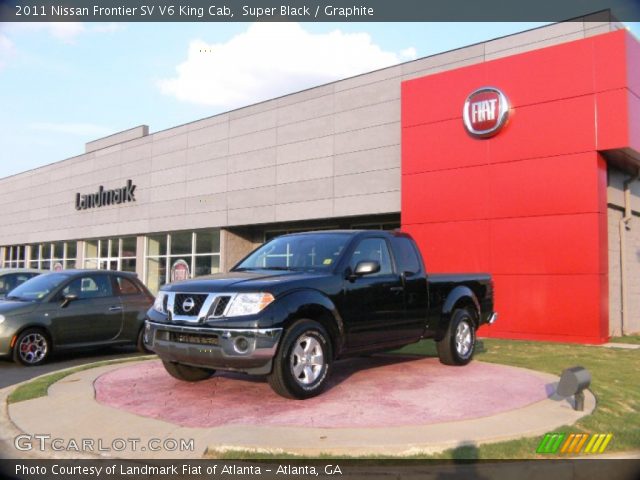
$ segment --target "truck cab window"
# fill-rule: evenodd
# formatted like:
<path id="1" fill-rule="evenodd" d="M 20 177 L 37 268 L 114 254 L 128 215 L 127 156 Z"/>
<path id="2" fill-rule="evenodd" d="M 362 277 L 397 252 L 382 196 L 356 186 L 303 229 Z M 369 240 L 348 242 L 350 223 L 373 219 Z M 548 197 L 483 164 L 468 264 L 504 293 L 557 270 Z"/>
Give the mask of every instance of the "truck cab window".
<path id="1" fill-rule="evenodd" d="M 398 264 L 399 271 L 408 274 L 415 274 L 421 271 L 420 267 L 421 263 L 412 242 L 409 238 L 401 237 L 397 237 L 395 241 L 396 260 Z"/>
<path id="2" fill-rule="evenodd" d="M 358 263 L 364 261 L 377 261 L 380 265 L 380 271 L 373 275 L 388 275 L 393 273 L 392 269 L 390 256 L 386 241 L 381 238 L 367 238 L 360 242 L 354 251 L 349 265 L 352 271 L 353 271 Z"/>

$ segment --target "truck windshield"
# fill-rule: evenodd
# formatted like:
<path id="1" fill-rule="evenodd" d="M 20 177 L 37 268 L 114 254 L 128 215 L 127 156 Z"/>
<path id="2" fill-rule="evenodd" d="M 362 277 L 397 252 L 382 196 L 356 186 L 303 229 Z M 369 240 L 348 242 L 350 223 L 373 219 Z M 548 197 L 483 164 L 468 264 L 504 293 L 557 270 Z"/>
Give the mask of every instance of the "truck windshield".
<path id="1" fill-rule="evenodd" d="M 290 235 L 275 238 L 256 250 L 243 261 L 234 267 L 232 271 L 255 270 L 308 270 L 327 271 L 332 269 L 340 257 L 350 238 L 350 235 L 341 233 L 320 233 L 311 235 L 310 234 Z"/>

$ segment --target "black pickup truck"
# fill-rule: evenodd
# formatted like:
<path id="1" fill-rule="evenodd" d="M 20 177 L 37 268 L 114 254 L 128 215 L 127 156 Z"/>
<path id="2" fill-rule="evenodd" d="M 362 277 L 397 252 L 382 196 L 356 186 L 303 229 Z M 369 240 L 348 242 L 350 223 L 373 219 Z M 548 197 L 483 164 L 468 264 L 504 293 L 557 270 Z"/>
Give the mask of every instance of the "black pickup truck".
<path id="1" fill-rule="evenodd" d="M 208 378 L 217 370 L 238 371 L 258 375 L 266 375 L 273 390 L 284 397 L 302 399 L 318 395 L 325 386 L 334 361 L 340 358 L 396 348 L 427 338 L 435 339 L 440 360 L 447 365 L 465 365 L 471 360 L 475 347 L 475 333 L 479 325 L 495 321 L 492 280 L 488 274 L 427 274 L 419 250 L 410 236 L 400 232 L 344 230 L 301 233 L 280 236 L 257 248 L 227 273 L 193 279 L 163 286 L 146 318 L 145 345 L 160 356 L 168 373 L 181 380 L 196 381 Z"/>

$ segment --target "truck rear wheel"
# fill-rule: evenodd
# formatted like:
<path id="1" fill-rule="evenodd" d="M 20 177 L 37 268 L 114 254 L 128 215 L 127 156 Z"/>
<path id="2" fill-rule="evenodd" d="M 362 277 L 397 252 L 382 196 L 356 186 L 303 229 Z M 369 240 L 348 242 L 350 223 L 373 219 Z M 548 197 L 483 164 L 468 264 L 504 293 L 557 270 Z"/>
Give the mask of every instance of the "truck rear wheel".
<path id="1" fill-rule="evenodd" d="M 326 386 L 326 382 L 330 372 L 332 352 L 329 336 L 323 326 L 314 320 L 300 320 L 291 326 L 286 333 L 278 353 L 274 360 L 273 370 L 268 379 L 270 385 L 276 393 L 286 398 L 297 399 L 306 399 L 320 394 Z"/>
<path id="2" fill-rule="evenodd" d="M 473 318 L 472 314 L 468 308 L 457 308 L 452 314 L 450 323 L 444 338 L 440 341 L 436 342 L 439 358 L 442 363 L 448 365 L 467 365 L 471 360 L 475 350 L 476 336 Z"/>
<path id="3" fill-rule="evenodd" d="M 215 370 L 208 369 L 190 366 L 174 362 L 164 361 L 163 359 L 163 365 L 166 371 L 173 377 L 182 381 L 192 382 L 201 381 L 210 378 L 215 372 Z"/>

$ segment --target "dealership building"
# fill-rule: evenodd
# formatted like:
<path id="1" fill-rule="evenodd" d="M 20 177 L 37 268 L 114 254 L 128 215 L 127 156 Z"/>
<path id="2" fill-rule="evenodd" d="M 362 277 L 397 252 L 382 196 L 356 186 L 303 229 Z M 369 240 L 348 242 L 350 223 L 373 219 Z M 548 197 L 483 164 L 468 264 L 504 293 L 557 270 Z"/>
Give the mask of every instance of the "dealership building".
<path id="1" fill-rule="evenodd" d="M 5 267 L 119 269 L 133 271 L 155 292 L 165 282 L 224 271 L 262 242 L 282 233 L 316 229 L 352 228 L 403 229 L 417 239 L 429 272 L 487 272 L 493 275 L 499 320 L 481 334 L 506 338 L 601 343 L 611 336 L 640 330 L 640 44 L 621 24 L 601 17 L 586 17 L 578 21 L 560 23 L 442 53 L 310 89 L 154 133 L 144 125 L 87 143 L 83 154 L 0 180 L 0 263 Z"/>

